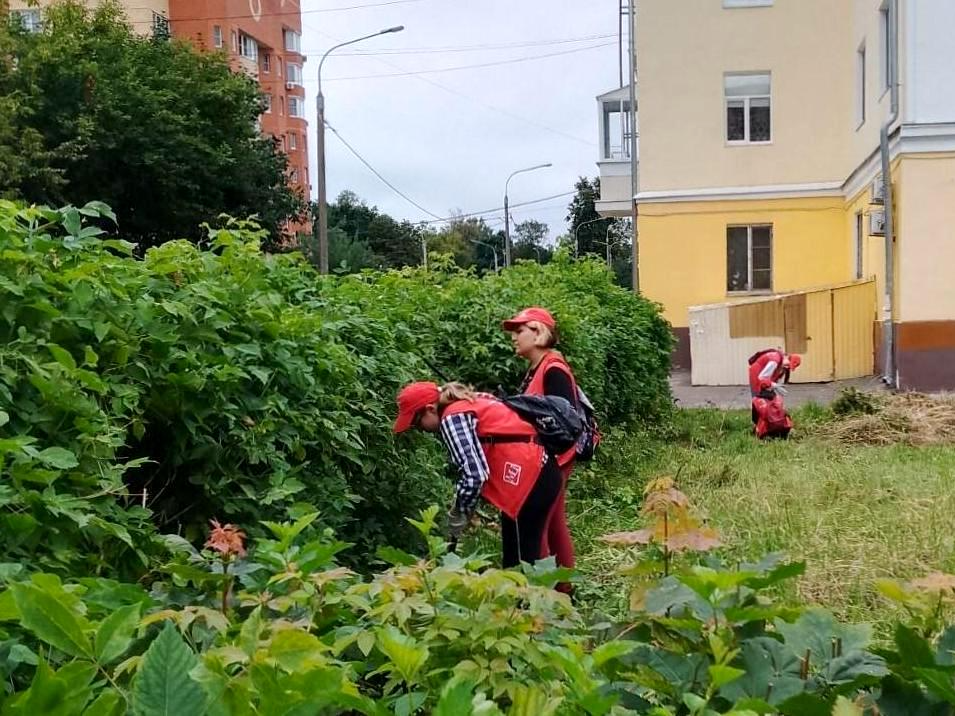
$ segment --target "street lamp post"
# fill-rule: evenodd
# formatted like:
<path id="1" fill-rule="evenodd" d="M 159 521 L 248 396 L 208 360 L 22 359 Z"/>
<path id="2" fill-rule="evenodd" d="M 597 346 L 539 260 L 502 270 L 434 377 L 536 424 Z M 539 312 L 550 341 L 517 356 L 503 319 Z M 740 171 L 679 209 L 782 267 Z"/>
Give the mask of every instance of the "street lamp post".
<path id="1" fill-rule="evenodd" d="M 395 26 L 364 36 L 335 45 L 325 52 L 321 58 L 318 68 L 318 89 L 316 101 L 317 113 L 317 145 L 318 167 L 318 214 L 317 221 L 313 225 L 313 238 L 317 240 L 319 247 L 319 272 L 326 275 L 329 271 L 328 230 L 327 219 L 327 197 L 325 151 L 325 103 L 321 83 L 321 75 L 323 64 L 328 55 L 339 48 L 381 35 L 403 31 L 404 26 Z"/>
<path id="2" fill-rule="evenodd" d="M 577 226 L 574 232 L 575 248 L 575 258 L 579 258 L 579 230 L 583 227 L 589 224 L 595 223 L 603 220 L 612 219 L 612 217 L 600 217 L 583 222 Z"/>
<path id="3" fill-rule="evenodd" d="M 551 167 L 552 163 L 546 163 L 518 170 L 511 173 L 508 177 L 505 184 L 504 199 L 505 239 L 505 267 L 509 267 L 512 262 L 512 247 L 510 233 L 509 204 L 508 195 L 508 186 L 511 179 L 518 174 L 524 173 L 540 169 Z"/>

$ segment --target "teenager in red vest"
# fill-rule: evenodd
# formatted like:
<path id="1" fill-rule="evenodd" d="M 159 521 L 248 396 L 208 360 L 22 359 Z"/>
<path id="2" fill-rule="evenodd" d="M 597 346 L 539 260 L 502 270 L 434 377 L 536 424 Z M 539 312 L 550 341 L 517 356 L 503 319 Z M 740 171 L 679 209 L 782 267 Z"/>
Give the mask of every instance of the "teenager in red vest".
<path id="1" fill-rule="evenodd" d="M 449 513 L 450 537 L 456 540 L 467 526 L 481 497 L 501 511 L 502 567 L 516 567 L 521 561 L 532 563 L 542 557 L 541 549 L 546 521 L 562 484 L 556 460 L 538 443 L 536 429 L 505 404 L 488 394 L 476 393 L 455 382 L 440 388 L 431 382 L 417 382 L 407 386 L 398 393 L 398 416 L 394 426 L 395 434 L 413 428 L 440 435 L 458 472 L 455 503 Z"/>
<path id="2" fill-rule="evenodd" d="M 519 392 L 530 395 L 554 395 L 566 398 L 573 406 L 578 406 L 577 386 L 572 370 L 560 353 L 553 349 L 557 341 L 556 322 L 550 312 L 540 307 L 530 307 L 502 323 L 504 330 L 510 331 L 515 352 L 530 364 Z M 575 567 L 575 551 L 566 516 L 566 486 L 574 465 L 576 449 L 572 448 L 556 458 L 561 472 L 561 489 L 548 520 L 544 535 L 543 554 L 547 556 L 553 553 L 558 566 L 571 568 Z M 570 592 L 570 585 L 564 584 L 557 586 L 562 591 Z"/>

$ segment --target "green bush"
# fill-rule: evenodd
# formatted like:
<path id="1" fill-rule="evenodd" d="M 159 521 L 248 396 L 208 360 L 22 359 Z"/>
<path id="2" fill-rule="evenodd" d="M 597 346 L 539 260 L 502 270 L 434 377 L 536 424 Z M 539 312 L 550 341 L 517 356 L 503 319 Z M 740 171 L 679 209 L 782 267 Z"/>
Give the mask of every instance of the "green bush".
<path id="1" fill-rule="evenodd" d="M 242 221 L 208 232 L 208 251 L 185 242 L 171 242 L 133 259 L 130 245 L 102 235 L 113 214 L 102 203 L 57 211 L 0 204 L 0 340 L 0 545 L 8 558 L 48 572 L 129 576 L 141 574 L 155 548 L 153 525 L 195 540 L 212 517 L 255 526 L 263 518 L 280 519 L 299 503 L 319 507 L 325 524 L 356 545 L 356 561 L 382 544 L 407 544 L 412 535 L 403 518 L 423 505 L 442 501 L 448 488 L 437 443 L 426 438 L 393 439 L 394 396 L 403 383 L 432 374 L 426 360 L 448 374 L 483 385 L 516 384 L 522 368 L 499 325 L 501 319 L 523 305 L 540 302 L 553 306 L 566 330 L 566 350 L 603 415 L 613 422 L 660 414 L 669 401 L 665 376 L 670 334 L 653 306 L 612 286 L 610 275 L 592 263 L 525 266 L 484 281 L 466 273 L 408 271 L 339 279 L 318 277 L 299 257 L 263 255 L 257 247 L 264 233 Z"/>

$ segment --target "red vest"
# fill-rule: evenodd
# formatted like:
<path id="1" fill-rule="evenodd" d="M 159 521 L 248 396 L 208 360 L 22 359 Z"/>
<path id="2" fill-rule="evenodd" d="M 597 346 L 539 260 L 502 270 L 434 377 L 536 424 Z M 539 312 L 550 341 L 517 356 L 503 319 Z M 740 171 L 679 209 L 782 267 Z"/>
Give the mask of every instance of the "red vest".
<path id="1" fill-rule="evenodd" d="M 442 410 L 442 417 L 463 413 L 473 413 L 477 419 L 477 433 L 489 467 L 490 473 L 482 488 L 482 497 L 512 519 L 517 517 L 540 474 L 545 459 L 545 449 L 536 441 L 537 433 L 534 427 L 522 419 L 511 409 L 499 401 L 491 398 L 477 397 L 473 403 L 464 399 L 453 403 Z M 503 442 L 494 442 L 493 438 L 502 438 Z M 516 441 L 506 441 L 515 437 Z"/>
<path id="2" fill-rule="evenodd" d="M 785 371 L 782 365 L 785 356 L 779 351 L 775 350 L 771 350 L 758 357 L 749 367 L 749 382 L 752 393 L 758 393 L 760 389 L 760 382 L 759 375 L 770 361 L 775 361 L 777 364 L 776 370 L 770 380 L 777 382 L 784 375 Z"/>
<path id="3" fill-rule="evenodd" d="M 771 401 L 761 397 L 756 397 L 752 404 L 757 416 L 756 433 L 757 437 L 762 438 L 769 436 L 781 435 L 786 436 L 793 427 L 793 422 L 784 407 L 781 396 L 777 394 Z"/>
<path id="4" fill-rule="evenodd" d="M 575 379 L 569 365 L 557 351 L 549 351 L 537 366 L 527 387 L 523 394 L 544 396 L 544 380 L 546 372 L 553 367 L 564 371 L 571 382 L 576 399 L 577 386 Z M 559 466 L 563 467 L 573 462 L 576 456 L 576 446 L 556 457 Z"/>

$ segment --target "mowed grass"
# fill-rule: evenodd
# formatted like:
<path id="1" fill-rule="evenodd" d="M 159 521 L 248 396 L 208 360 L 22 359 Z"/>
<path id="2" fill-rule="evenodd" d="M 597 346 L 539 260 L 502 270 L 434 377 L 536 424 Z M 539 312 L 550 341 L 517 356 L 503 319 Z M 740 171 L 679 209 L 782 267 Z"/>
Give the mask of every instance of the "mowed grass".
<path id="1" fill-rule="evenodd" d="M 894 616 L 893 608 L 878 594 L 873 583 L 880 578 L 910 579 L 935 570 L 955 571 L 955 447 L 846 447 L 828 439 L 826 427 L 833 418 L 811 406 L 795 413 L 799 435 L 787 442 L 757 442 L 749 433 L 749 413 L 690 409 L 677 413 L 675 429 L 663 438 L 613 436 L 606 446 L 608 464 L 574 476 L 570 489 L 570 524 L 578 546 L 579 568 L 583 576 L 578 592 L 583 608 L 618 617 L 625 613 L 627 583 L 614 572 L 628 555 L 599 541 L 600 534 L 643 526 L 638 513 L 643 486 L 651 477 L 672 474 L 702 515 L 721 532 L 725 545 L 721 552 L 728 562 L 756 559 L 769 552 L 783 552 L 807 565 L 806 574 L 780 594 L 788 602 L 825 606 L 844 620 L 873 622 L 883 635 Z"/>

